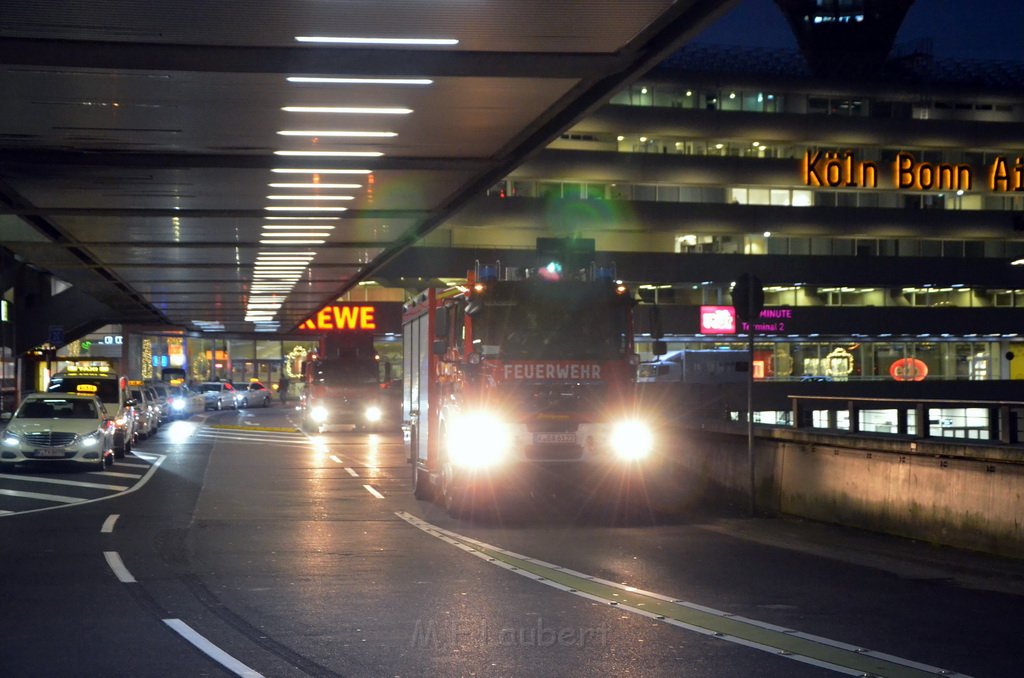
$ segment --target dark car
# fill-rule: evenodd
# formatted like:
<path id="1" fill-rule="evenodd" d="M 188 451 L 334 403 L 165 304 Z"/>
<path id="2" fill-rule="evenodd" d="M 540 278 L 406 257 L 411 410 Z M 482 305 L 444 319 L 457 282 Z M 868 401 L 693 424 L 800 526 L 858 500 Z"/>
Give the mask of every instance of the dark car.
<path id="1" fill-rule="evenodd" d="M 240 407 L 257 406 L 266 407 L 270 405 L 273 394 L 265 385 L 257 381 L 252 381 L 244 388 L 240 388 L 236 397 Z"/>

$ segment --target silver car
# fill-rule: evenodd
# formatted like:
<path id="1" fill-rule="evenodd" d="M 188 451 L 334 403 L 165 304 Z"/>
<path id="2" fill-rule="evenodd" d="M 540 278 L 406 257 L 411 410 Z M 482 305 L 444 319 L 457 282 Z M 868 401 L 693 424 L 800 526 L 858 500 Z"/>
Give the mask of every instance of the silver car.
<path id="1" fill-rule="evenodd" d="M 205 409 L 221 410 L 225 408 L 237 409 L 237 393 L 232 384 L 228 382 L 221 382 L 206 382 L 201 384 L 198 390 L 204 395 L 205 403 Z"/>

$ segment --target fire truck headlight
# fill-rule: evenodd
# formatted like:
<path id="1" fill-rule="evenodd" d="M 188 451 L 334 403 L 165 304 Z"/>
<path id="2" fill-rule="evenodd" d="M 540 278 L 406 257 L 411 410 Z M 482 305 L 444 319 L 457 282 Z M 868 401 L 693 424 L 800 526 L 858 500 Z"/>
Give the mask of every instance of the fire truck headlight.
<path id="1" fill-rule="evenodd" d="M 475 413 L 462 416 L 448 425 L 448 451 L 450 459 L 456 466 L 471 468 L 485 468 L 500 464 L 506 456 L 511 445 L 511 432 L 506 424 L 499 418 L 487 413 Z"/>
<path id="2" fill-rule="evenodd" d="M 328 412 L 326 408 L 322 406 L 316 406 L 311 409 L 310 414 L 311 419 L 318 423 L 322 423 L 326 421 L 328 416 Z"/>
<path id="3" fill-rule="evenodd" d="M 612 450 L 617 457 L 624 461 L 630 461 L 643 459 L 650 455 L 653 449 L 653 435 L 648 425 L 643 422 L 635 420 L 628 420 L 617 423 L 613 428 L 610 442 Z"/>
<path id="4" fill-rule="evenodd" d="M 372 423 L 377 423 L 381 421 L 383 416 L 381 408 L 375 405 L 371 405 L 365 409 L 364 416 L 367 422 Z"/>

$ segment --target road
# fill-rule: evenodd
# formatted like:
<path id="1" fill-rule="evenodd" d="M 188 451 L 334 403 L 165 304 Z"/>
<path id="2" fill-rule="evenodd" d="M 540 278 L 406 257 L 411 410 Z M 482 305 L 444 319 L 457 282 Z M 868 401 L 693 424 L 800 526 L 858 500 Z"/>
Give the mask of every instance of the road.
<path id="1" fill-rule="evenodd" d="M 752 519 L 714 507 L 666 521 L 628 523 L 548 505 L 511 519 L 459 520 L 412 496 L 401 435 L 335 431 L 312 437 L 295 429 L 295 412 L 278 407 L 213 413 L 168 425 L 105 473 L 26 468 L 0 477 L 0 673 L 6 677 L 48 676 L 664 676 L 1018 676 L 1024 655 L 1018 642 L 1024 623 L 1024 563 L 995 559 L 831 527 L 782 519 Z"/>

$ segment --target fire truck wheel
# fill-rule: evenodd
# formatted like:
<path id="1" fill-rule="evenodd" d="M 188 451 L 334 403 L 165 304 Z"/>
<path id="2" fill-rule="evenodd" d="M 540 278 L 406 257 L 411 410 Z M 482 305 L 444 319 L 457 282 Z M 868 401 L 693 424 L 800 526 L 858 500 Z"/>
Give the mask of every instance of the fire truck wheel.
<path id="1" fill-rule="evenodd" d="M 428 472 L 422 469 L 414 462 L 413 465 L 413 491 L 415 499 L 424 500 L 429 500 L 433 498 L 433 489 Z"/>
<path id="2" fill-rule="evenodd" d="M 467 500 L 465 487 L 456 479 L 453 467 L 449 464 L 446 464 L 442 473 L 442 496 L 445 508 L 449 515 L 456 518 L 461 516 L 467 512 Z"/>

